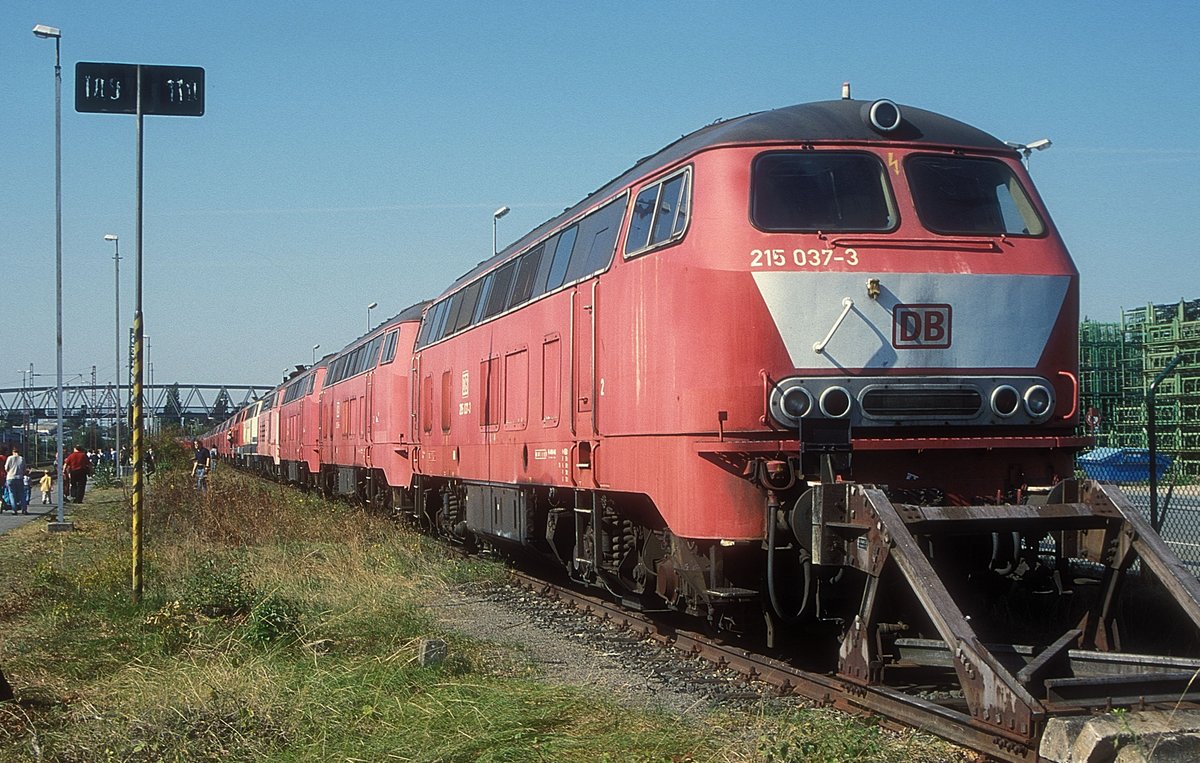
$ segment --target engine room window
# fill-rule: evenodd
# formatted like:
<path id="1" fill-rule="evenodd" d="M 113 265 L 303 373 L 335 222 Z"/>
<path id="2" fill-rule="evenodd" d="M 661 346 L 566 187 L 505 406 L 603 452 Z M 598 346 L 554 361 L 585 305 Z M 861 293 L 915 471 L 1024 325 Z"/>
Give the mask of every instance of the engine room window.
<path id="1" fill-rule="evenodd" d="M 345 367 L 347 356 L 344 355 L 334 360 L 328 372 L 323 386 L 328 387 L 334 384 L 342 378 L 341 370 Z"/>
<path id="2" fill-rule="evenodd" d="M 471 325 L 471 320 L 473 316 L 483 281 L 476 281 L 462 289 L 453 299 L 452 308 L 453 312 L 447 323 L 446 335 L 449 335 L 464 329 Z M 458 310 L 453 310 L 456 305 Z"/>
<path id="3" fill-rule="evenodd" d="M 398 331 L 391 331 L 386 337 L 384 345 L 380 365 L 391 363 L 394 360 L 397 346 L 398 335 Z"/>
<path id="4" fill-rule="evenodd" d="M 563 284 L 578 232 L 578 226 L 573 226 L 561 234 L 556 246 L 550 270 L 547 277 L 546 291 L 550 291 Z"/>
<path id="5" fill-rule="evenodd" d="M 578 224 L 579 231 L 564 282 L 573 282 L 606 269 L 611 262 L 621 221 L 624 216 L 627 196 L 622 195 L 586 217 Z"/>
<path id="6" fill-rule="evenodd" d="M 422 347 L 437 341 L 443 337 L 444 327 L 450 304 L 450 298 L 441 301 L 427 311 L 424 317 L 419 342 Z"/>
<path id="7" fill-rule="evenodd" d="M 524 303 L 532 297 L 535 282 L 535 278 L 540 266 L 545 246 L 540 245 L 534 249 L 521 256 L 518 267 L 516 277 L 507 307 L 512 308 Z"/>
<path id="8" fill-rule="evenodd" d="M 1044 233 L 1045 227 L 1017 178 L 1009 167 L 1001 161 L 957 156 L 915 155 L 906 161 L 907 174 L 919 218 L 928 230 L 944 234 L 1038 236 Z"/>
<path id="9" fill-rule="evenodd" d="M 756 227 L 769 231 L 888 231 L 897 226 L 898 216 L 883 163 L 872 154 L 805 151 L 801 152 L 777 152 L 760 155 L 753 164 L 751 187 L 751 218 Z"/>
<path id="10" fill-rule="evenodd" d="M 516 273 L 518 261 L 514 260 L 501 267 L 495 274 L 481 318 L 486 319 L 498 314 L 504 310 L 508 300 Z"/>

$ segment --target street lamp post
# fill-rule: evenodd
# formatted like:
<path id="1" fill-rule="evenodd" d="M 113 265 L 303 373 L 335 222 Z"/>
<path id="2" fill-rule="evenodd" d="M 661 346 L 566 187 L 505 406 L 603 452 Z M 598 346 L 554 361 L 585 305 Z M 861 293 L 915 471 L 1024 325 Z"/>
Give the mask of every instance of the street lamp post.
<path id="1" fill-rule="evenodd" d="M 62 349 L 63 337 L 62 314 L 62 184 L 61 151 L 61 96 L 62 84 L 61 61 L 61 29 L 38 24 L 32 30 L 36 37 L 55 40 L 55 173 L 56 235 L 56 344 L 57 366 L 57 421 L 56 444 L 57 451 L 55 459 L 57 474 L 56 502 L 57 506 L 56 521 L 50 525 L 50 530 L 68 530 L 72 527 L 65 522 L 63 498 L 63 466 L 64 450 L 63 435 L 64 423 L 63 400 L 63 370 Z"/>
<path id="2" fill-rule="evenodd" d="M 22 387 L 22 396 L 20 405 L 27 410 L 32 407 L 29 391 L 32 381 L 33 364 L 31 363 L 29 369 L 19 369 L 23 376 Z M 29 458 L 30 454 L 28 450 L 28 432 L 29 414 L 27 413 L 22 427 L 21 440 L 21 451 L 26 455 L 28 464 L 31 466 L 36 464 L 36 454 L 34 454 L 32 459 Z"/>
<path id="3" fill-rule="evenodd" d="M 372 310 L 379 306 L 378 305 L 377 302 L 371 302 L 367 307 L 367 331 L 369 332 L 371 328 L 371 322 L 370 315 Z"/>
<path id="4" fill-rule="evenodd" d="M 493 213 L 493 255 L 498 254 L 497 241 L 497 223 L 499 219 L 503 217 L 511 211 L 509 207 L 505 206 L 502 206 Z"/>
<path id="5" fill-rule="evenodd" d="M 116 457 L 114 461 L 114 473 L 117 478 L 121 478 L 121 432 L 120 428 L 121 418 L 120 384 L 121 376 L 121 364 L 120 359 L 121 349 L 119 283 L 119 264 L 120 260 L 119 249 L 119 237 L 115 234 L 105 234 L 104 240 L 114 242 L 115 306 L 115 403 L 116 412 L 114 433 Z"/>

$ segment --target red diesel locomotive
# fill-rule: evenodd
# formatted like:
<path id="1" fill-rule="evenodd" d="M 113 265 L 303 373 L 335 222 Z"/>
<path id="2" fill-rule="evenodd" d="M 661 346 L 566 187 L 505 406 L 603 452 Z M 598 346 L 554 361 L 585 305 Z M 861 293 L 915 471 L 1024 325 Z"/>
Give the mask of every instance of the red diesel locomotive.
<path id="1" fill-rule="evenodd" d="M 707 126 L 659 151 L 463 276 L 434 301 L 412 307 L 281 386 L 259 410 L 214 432 L 209 440 L 288 480 L 405 508 L 448 537 L 537 552 L 558 560 L 574 577 L 610 589 L 627 600 L 675 607 L 731 624 L 764 602 L 775 617 L 791 619 L 815 596 L 808 532 L 815 485 L 853 482 L 886 485 L 891 496 L 944 505 L 995 504 L 1071 475 L 1076 438 L 1078 274 L 1016 151 L 976 128 L 937 114 L 889 102 L 842 99 L 761 112 Z M 771 592 L 776 579 L 806 579 L 800 593 Z"/>
<path id="2" fill-rule="evenodd" d="M 756 113 L 706 126 L 654 154 L 463 276 L 436 299 L 412 306 L 284 383 L 206 436 L 208 446 L 264 474 L 409 514 L 428 529 L 454 541 L 550 560 L 580 582 L 606 589 L 629 606 L 685 612 L 728 632 L 753 634 L 834 674 L 865 707 L 893 709 L 905 680 L 952 689 L 934 715 L 960 720 L 954 737 L 1009 761 L 1036 760 L 1033 744 L 1051 714 L 1128 704 L 1116 690 L 1146 678 L 1129 696 L 1200 699 L 1190 680 L 1200 661 L 1104 654 L 1134 640 L 1140 617 L 1116 627 L 1123 581 L 1136 555 L 1200 631 L 1200 585 L 1118 490 L 1072 479 L 1074 453 L 1089 442 L 1077 435 L 1078 274 L 1015 149 L 974 127 L 918 108 L 845 99 Z"/>

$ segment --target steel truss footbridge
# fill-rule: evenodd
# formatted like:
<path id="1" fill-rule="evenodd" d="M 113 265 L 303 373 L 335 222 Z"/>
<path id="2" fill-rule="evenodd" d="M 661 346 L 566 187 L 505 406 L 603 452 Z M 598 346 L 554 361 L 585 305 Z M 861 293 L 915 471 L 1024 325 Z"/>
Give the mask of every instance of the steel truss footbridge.
<path id="1" fill-rule="evenodd" d="M 192 384 L 175 382 L 170 384 L 151 384 L 143 386 L 144 416 L 151 418 L 174 419 L 179 422 L 211 419 L 221 420 L 248 403 L 258 399 L 272 389 L 273 385 Z M 74 384 L 63 386 L 63 417 L 75 419 L 114 419 L 119 415 L 128 420 L 130 413 L 128 385 Z M 16 426 L 57 417 L 57 386 L 23 387 L 0 388 L 0 419 L 9 425 Z"/>

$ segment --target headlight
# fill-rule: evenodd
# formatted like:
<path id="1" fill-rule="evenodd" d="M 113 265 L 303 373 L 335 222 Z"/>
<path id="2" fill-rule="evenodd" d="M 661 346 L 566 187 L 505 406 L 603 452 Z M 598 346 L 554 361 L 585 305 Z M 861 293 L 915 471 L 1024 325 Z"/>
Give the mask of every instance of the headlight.
<path id="1" fill-rule="evenodd" d="M 812 408 L 812 399 L 808 392 L 802 388 L 794 387 L 784 392 L 781 401 L 781 407 L 785 416 L 791 419 L 799 419 L 806 415 Z"/>
<path id="2" fill-rule="evenodd" d="M 841 387 L 829 387 L 822 392 L 820 398 L 820 410 L 827 418 L 842 418 L 850 413 L 852 403 L 852 399 L 848 391 Z"/>
<path id="3" fill-rule="evenodd" d="M 998 416 L 1004 418 L 1010 417 L 1016 413 L 1021 403 L 1021 397 L 1017 390 L 1010 385 L 1002 385 L 994 388 L 990 399 L 992 411 Z"/>
<path id="4" fill-rule="evenodd" d="M 813 400 L 811 394 L 797 383 L 798 379 L 784 381 L 776 385 L 771 391 L 769 406 L 772 419 L 782 426 L 792 429 L 799 427 L 801 419 L 813 409 Z"/>
<path id="5" fill-rule="evenodd" d="M 1024 404 L 1026 411 L 1032 419 L 1040 419 L 1049 416 L 1053 408 L 1053 395 L 1047 387 L 1039 384 L 1031 386 L 1024 395 Z"/>

